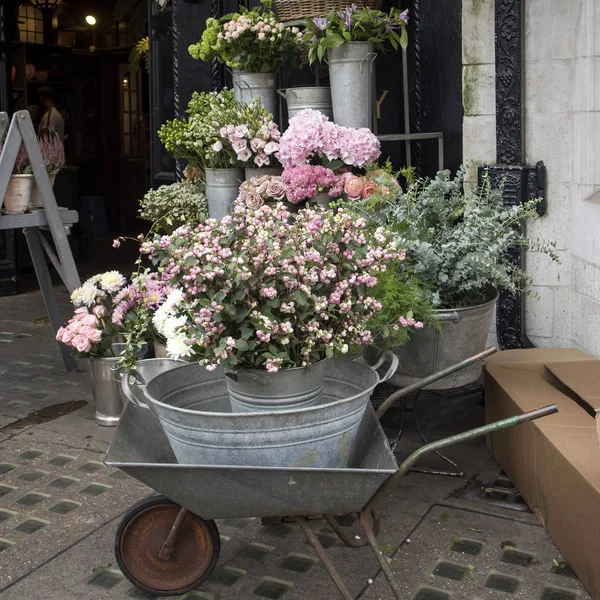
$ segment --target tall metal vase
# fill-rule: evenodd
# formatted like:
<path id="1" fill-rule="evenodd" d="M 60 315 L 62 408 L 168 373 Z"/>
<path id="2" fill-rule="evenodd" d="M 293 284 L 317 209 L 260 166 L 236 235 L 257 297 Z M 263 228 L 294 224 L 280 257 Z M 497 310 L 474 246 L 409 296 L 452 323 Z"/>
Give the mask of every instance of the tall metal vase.
<path id="1" fill-rule="evenodd" d="M 331 93 L 329 86 L 307 86 L 305 87 L 289 88 L 277 91 L 281 96 L 286 99 L 287 104 L 288 120 L 294 117 L 300 111 L 304 109 L 309 109 L 316 110 L 327 116 L 331 120 L 333 120 Z"/>
<path id="2" fill-rule="evenodd" d="M 105 426 L 116 426 L 119 420 L 123 407 L 123 399 L 120 382 L 120 375 L 118 371 L 118 363 L 121 357 L 109 357 L 105 358 L 88 358 L 88 369 L 91 377 L 92 387 L 92 391 L 96 409 L 95 414 L 95 421 L 98 425 Z"/>
<path id="3" fill-rule="evenodd" d="M 254 99 L 259 98 L 266 110 L 272 114 L 275 121 L 277 121 L 278 111 L 278 98 L 277 91 L 278 77 L 277 73 L 250 73 L 236 69 L 232 69 L 232 76 L 235 99 L 250 105 Z"/>
<path id="4" fill-rule="evenodd" d="M 228 214 L 229 208 L 238 196 L 240 183 L 244 180 L 244 175 L 242 170 L 237 168 L 227 169 L 217 169 L 205 168 L 206 187 L 205 192 L 210 217 L 219 220 Z"/>
<path id="5" fill-rule="evenodd" d="M 371 128 L 373 121 L 373 97 L 374 63 L 377 55 L 374 51 L 374 45 L 369 42 L 347 42 L 335 48 L 331 48 L 327 51 L 334 122 L 339 125 L 356 128 Z"/>

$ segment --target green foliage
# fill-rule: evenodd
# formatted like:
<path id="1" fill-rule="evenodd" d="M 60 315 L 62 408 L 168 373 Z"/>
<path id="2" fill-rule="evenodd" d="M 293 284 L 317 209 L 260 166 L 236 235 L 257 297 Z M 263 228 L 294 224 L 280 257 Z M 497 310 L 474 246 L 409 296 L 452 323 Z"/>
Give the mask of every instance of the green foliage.
<path id="1" fill-rule="evenodd" d="M 208 218 L 208 210 L 204 190 L 204 185 L 198 180 L 193 181 L 185 180 L 169 185 L 164 185 L 155 190 L 150 190 L 140 201 L 140 207 L 139 214 L 141 218 L 155 223 L 156 230 L 169 234 L 177 228 L 187 223 L 196 224 Z"/>
<path id="2" fill-rule="evenodd" d="M 345 11 L 337 11 L 333 8 L 326 17 L 316 17 L 305 21 L 304 43 L 309 47 L 308 58 L 310 64 L 323 60 L 328 49 L 338 47 L 345 43 L 354 41 L 369 42 L 373 43 L 378 51 L 385 51 L 386 45 L 391 45 L 396 51 L 399 47 L 406 49 L 408 42 L 408 37 L 406 27 L 407 11 L 402 12 L 397 8 L 391 8 L 388 13 L 366 8 L 357 9 L 354 5 L 346 7 Z"/>
<path id="3" fill-rule="evenodd" d="M 474 188 L 464 185 L 465 165 L 452 178 L 449 171 L 441 171 L 432 179 L 415 179 L 413 170 L 405 170 L 403 174 L 407 182 L 407 189 L 395 195 L 373 199 L 370 205 L 363 204 L 362 208 L 378 223 L 384 222 L 394 231 L 397 244 L 407 250 L 406 264 L 414 275 L 430 290 L 432 305 L 437 308 L 449 308 L 475 305 L 487 300 L 490 287 L 514 291 L 522 288 L 531 281 L 523 270 L 508 259 L 509 249 L 516 246 L 545 253 L 554 261 L 559 260 L 553 250 L 554 244 L 529 240 L 525 237 L 523 228 L 526 220 L 535 217 L 537 200 L 532 200 L 518 206 L 504 206 L 502 199 L 502 188 L 492 188 L 488 173 L 484 175 L 481 186 Z"/>
<path id="4" fill-rule="evenodd" d="M 129 56 L 129 65 L 130 71 L 134 73 L 138 71 L 142 60 L 144 61 L 144 65 L 147 73 L 150 71 L 149 52 L 149 39 L 147 35 L 144 38 L 140 39 L 132 49 Z"/>

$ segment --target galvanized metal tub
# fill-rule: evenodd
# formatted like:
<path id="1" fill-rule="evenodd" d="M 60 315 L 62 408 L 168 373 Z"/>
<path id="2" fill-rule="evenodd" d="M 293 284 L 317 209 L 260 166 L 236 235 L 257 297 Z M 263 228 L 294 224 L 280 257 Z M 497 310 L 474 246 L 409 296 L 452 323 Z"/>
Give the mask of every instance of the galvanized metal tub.
<path id="1" fill-rule="evenodd" d="M 355 128 L 371 128 L 373 124 L 373 81 L 374 61 L 377 55 L 374 51 L 373 43 L 368 42 L 349 42 L 327 50 L 334 122 L 340 125 Z"/>
<path id="2" fill-rule="evenodd" d="M 314 406 L 321 401 L 328 361 L 324 360 L 316 364 L 305 367 L 286 369 L 281 369 L 275 373 L 269 373 L 264 370 L 252 369 L 241 369 L 237 371 L 225 371 L 225 378 L 230 400 L 232 413 L 289 410 Z"/>
<path id="3" fill-rule="evenodd" d="M 320 112 L 325 115 L 331 120 L 333 120 L 333 113 L 330 87 L 326 86 L 306 86 L 276 90 L 286 100 L 287 104 L 288 119 L 292 118 L 300 111 L 304 109 L 312 109 Z"/>
<path id="4" fill-rule="evenodd" d="M 240 185 L 243 180 L 243 171 L 237 168 L 227 169 L 218 169 L 206 168 L 205 173 L 206 183 L 205 194 L 207 201 L 210 218 L 220 220 L 228 214 L 230 205 L 234 202 L 238 195 Z"/>
<path id="5" fill-rule="evenodd" d="M 287 516 L 330 513 L 341 514 L 356 512 L 362 509 L 386 480 L 397 471 L 397 463 L 371 406 L 367 407 L 359 427 L 347 466 L 342 468 L 291 467 L 220 465 L 211 461 L 201 464 L 179 464 L 160 423 L 150 411 L 128 402 L 104 462 L 109 466 L 116 467 L 204 519 L 243 518 L 262 516 Z"/>
<path id="6" fill-rule="evenodd" d="M 347 465 L 358 428 L 373 389 L 381 380 L 377 373 L 369 367 L 353 361 L 333 359 L 328 364 L 321 403 L 313 407 L 284 411 L 244 413 L 232 413 L 223 373 L 220 369 L 212 373 L 197 365 L 190 365 L 159 375 L 148 384 L 145 391 L 149 405 L 160 421 L 179 462 L 187 464 L 253 465 L 299 467 L 342 467 Z M 396 363 L 389 370 L 386 377 L 395 371 Z"/>
<path id="7" fill-rule="evenodd" d="M 442 324 L 441 332 L 434 328 L 426 327 L 421 330 L 413 332 L 408 343 L 394 350 L 400 361 L 400 365 L 396 374 L 391 378 L 391 382 L 403 388 L 433 374 L 479 353 L 486 347 L 489 332 L 498 295 L 495 290 L 490 290 L 490 300 L 483 304 L 471 307 L 437 311 L 437 316 Z M 473 383 L 480 377 L 483 367 L 481 363 L 477 363 L 456 372 L 429 385 L 424 389 L 446 389 L 462 387 Z"/>
<path id="8" fill-rule="evenodd" d="M 237 69 L 232 69 L 232 79 L 235 98 L 237 101 L 250 104 L 257 98 L 261 101 L 264 107 L 273 117 L 277 122 L 278 106 L 277 88 L 278 80 L 278 74 L 273 72 L 269 73 L 255 73 L 247 72 Z"/>

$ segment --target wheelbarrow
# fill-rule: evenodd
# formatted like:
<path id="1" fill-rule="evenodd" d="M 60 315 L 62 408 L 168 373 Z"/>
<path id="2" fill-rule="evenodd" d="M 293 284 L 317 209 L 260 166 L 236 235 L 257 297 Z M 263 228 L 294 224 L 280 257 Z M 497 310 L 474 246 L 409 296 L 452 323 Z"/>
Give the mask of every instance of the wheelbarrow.
<path id="1" fill-rule="evenodd" d="M 491 349 L 391 395 L 376 412 L 369 404 L 362 420 L 348 466 L 343 468 L 248 466 L 227 466 L 211 464 L 179 464 L 159 423 L 152 412 L 131 402 L 127 404 L 105 461 L 108 466 L 117 467 L 162 495 L 149 497 L 132 507 L 120 522 L 115 539 L 116 560 L 124 575 L 139 589 L 157 596 L 179 595 L 196 588 L 210 576 L 217 563 L 220 551 L 220 537 L 214 519 L 261 517 L 291 517 L 298 524 L 345 600 L 354 598 L 308 523 L 308 516 L 321 515 L 343 543 L 350 547 L 370 546 L 396 598 L 401 599 L 400 590 L 387 558 L 379 548 L 376 537 L 381 526 L 376 506 L 410 469 L 423 457 L 432 452 L 557 412 L 555 404 L 427 444 L 409 456 L 399 466 L 378 421 L 394 402 L 422 386 L 485 357 L 495 351 Z M 356 513 L 365 537 L 359 538 L 340 526 L 335 516 Z"/>

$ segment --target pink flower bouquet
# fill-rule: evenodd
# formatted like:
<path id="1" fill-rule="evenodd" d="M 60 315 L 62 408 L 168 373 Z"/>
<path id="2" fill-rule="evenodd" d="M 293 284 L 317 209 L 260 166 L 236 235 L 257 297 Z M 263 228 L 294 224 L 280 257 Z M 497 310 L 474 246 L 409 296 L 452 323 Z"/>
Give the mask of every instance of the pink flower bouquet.
<path id="1" fill-rule="evenodd" d="M 231 146 L 238 160 L 246 166 L 251 167 L 267 167 L 278 166 L 277 155 L 281 135 L 277 124 L 271 119 L 263 115 L 255 115 L 255 119 L 248 119 L 248 123 L 240 124 L 235 126 L 231 124 L 221 127 L 220 134 Z"/>
<path id="2" fill-rule="evenodd" d="M 249 209 L 256 210 L 267 202 L 275 203 L 285 200 L 286 194 L 285 186 L 282 177 L 265 175 L 258 177 L 254 177 L 243 182 L 240 187 L 237 201 L 246 205 Z"/>
<path id="3" fill-rule="evenodd" d="M 356 129 L 339 126 L 332 122 L 324 115 L 318 111 L 310 109 L 304 109 L 296 114 L 290 121 L 288 128 L 281 137 L 279 148 L 279 160 L 285 168 L 307 164 L 321 163 L 334 170 L 345 165 L 360 168 L 366 167 L 376 161 L 381 154 L 380 143 L 376 136 L 367 128 Z"/>
<path id="4" fill-rule="evenodd" d="M 285 195 L 291 203 L 296 204 L 308 199 L 313 198 L 316 194 L 326 192 L 330 198 L 337 198 L 341 196 L 343 192 L 343 183 L 342 178 L 337 175 L 331 170 L 322 166 L 305 164 L 286 168 L 282 174 L 282 180 L 285 186 Z"/>

